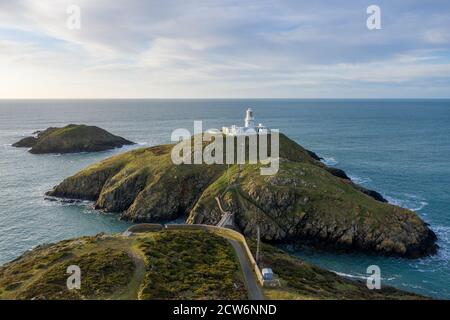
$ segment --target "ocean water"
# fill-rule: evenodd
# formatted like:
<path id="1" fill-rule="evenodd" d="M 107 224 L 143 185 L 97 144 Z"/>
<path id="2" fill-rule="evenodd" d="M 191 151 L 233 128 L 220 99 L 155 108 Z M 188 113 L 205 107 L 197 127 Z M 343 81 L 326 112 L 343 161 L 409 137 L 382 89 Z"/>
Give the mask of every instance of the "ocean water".
<path id="1" fill-rule="evenodd" d="M 382 285 L 390 285 L 439 298 L 450 299 L 450 100 L 132 100 L 12 101 L 2 100 L 0 104 L 0 264 L 11 260 L 37 245 L 83 235 L 90 235 L 102 232 L 121 232 L 130 224 L 119 220 L 115 214 L 106 214 L 94 211 L 90 203 L 66 204 L 44 200 L 44 193 L 63 179 L 88 165 L 117 153 L 138 147 L 170 142 L 171 131 L 177 128 L 186 128 L 193 131 L 193 120 L 204 120 L 204 130 L 242 122 L 246 107 L 253 107 L 257 121 L 273 128 L 278 128 L 300 144 L 324 157 L 326 163 L 343 169 L 358 183 L 381 192 L 391 202 L 416 211 L 438 235 L 440 249 L 437 255 L 417 260 L 391 258 L 354 254 L 335 254 L 304 249 L 293 253 L 308 261 L 350 277 L 365 278 L 368 265 L 375 264 L 381 266 Z M 83 123 L 99 126 L 138 143 L 138 145 L 105 152 L 64 155 L 31 155 L 24 149 L 13 148 L 11 144 L 37 130 L 70 123 Z"/>

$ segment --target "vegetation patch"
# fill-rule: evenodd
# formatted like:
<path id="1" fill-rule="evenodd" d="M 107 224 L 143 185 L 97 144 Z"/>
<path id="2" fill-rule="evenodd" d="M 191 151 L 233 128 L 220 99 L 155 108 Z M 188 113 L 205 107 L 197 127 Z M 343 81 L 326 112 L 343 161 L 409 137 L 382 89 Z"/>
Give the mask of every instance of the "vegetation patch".
<path id="1" fill-rule="evenodd" d="M 388 255 L 416 258 L 436 253 L 436 236 L 415 212 L 385 203 L 380 195 L 352 183 L 343 171 L 325 166 L 318 157 L 284 135 L 280 133 L 280 166 L 277 174 L 262 177 L 259 164 L 230 165 L 218 164 L 174 164 L 170 158 L 174 145 L 164 145 L 134 150 L 112 157 L 93 165 L 66 179 L 46 194 L 57 197 L 94 200 L 96 208 L 110 212 L 119 212 L 123 219 L 138 222 L 160 222 L 186 217 L 188 223 L 217 225 L 223 214 L 217 205 L 216 197 L 221 197 L 224 210 L 234 213 L 236 226 L 244 235 L 254 237 L 259 226 L 261 236 L 265 241 L 299 243 L 341 250 L 371 252 Z"/>
<path id="2" fill-rule="evenodd" d="M 233 248 L 226 238 L 226 232 L 220 235 L 206 230 L 164 230 L 155 232 L 141 233 L 127 238 L 121 235 L 85 237 L 62 241 L 56 244 L 40 246 L 18 258 L 0 267 L 0 299 L 247 299 L 247 293 L 238 261 Z M 368 290 L 364 283 L 350 280 L 305 262 L 271 245 L 262 244 L 261 251 L 262 265 L 272 268 L 282 284 L 280 288 L 264 289 L 265 296 L 270 299 L 421 299 L 424 297 L 384 286 L 381 290 Z M 68 290 L 66 284 L 69 276 L 66 272 L 69 265 L 78 265 L 81 270 L 81 290 Z M 255 241 L 247 240 L 253 252 L 255 251 Z"/>
<path id="3" fill-rule="evenodd" d="M 17 299 L 106 299 L 129 283 L 134 271 L 134 263 L 125 250 L 103 245 L 100 240 L 90 237 L 37 249 L 0 268 L 0 298 Z M 65 272 L 70 265 L 80 266 L 81 272 L 81 288 L 72 290 L 67 289 L 67 280 L 70 275 Z"/>
<path id="4" fill-rule="evenodd" d="M 262 244 L 261 265 L 262 267 L 266 266 L 272 268 L 274 272 L 280 279 L 281 287 L 272 289 L 265 289 L 266 296 L 270 299 L 283 299 L 320 300 L 324 299 L 341 300 L 398 300 L 425 299 L 425 297 L 393 288 L 384 286 L 379 290 L 369 290 L 365 283 L 341 277 L 334 273 L 305 262 L 291 255 L 280 249 L 270 245 Z M 255 241 L 247 241 L 254 251 L 256 247 Z"/>
<path id="5" fill-rule="evenodd" d="M 140 299 L 246 299 L 247 293 L 239 272 L 239 264 L 232 247 L 224 238 L 205 231 L 174 231 L 157 232 L 153 238 L 143 240 L 140 247 L 145 254 L 147 266 L 146 274 L 140 295 Z"/>
<path id="6" fill-rule="evenodd" d="M 52 127 L 45 130 L 36 132 L 36 137 L 27 137 L 13 144 L 14 147 L 23 147 L 32 148 L 28 151 L 35 154 L 56 153 L 96 152 L 111 149 L 125 145 L 130 145 L 134 143 L 121 137 L 114 135 L 99 127 L 93 126 L 71 124 L 61 128 Z"/>

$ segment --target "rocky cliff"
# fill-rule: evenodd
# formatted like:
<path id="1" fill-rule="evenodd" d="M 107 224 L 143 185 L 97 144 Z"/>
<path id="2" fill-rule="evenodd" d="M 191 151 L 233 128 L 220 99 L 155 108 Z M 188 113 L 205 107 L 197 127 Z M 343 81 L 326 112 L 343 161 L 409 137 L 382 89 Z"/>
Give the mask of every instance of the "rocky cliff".
<path id="1" fill-rule="evenodd" d="M 174 219 L 185 215 L 190 223 L 216 224 L 222 216 L 214 197 L 220 196 L 226 210 L 234 213 L 237 226 L 245 235 L 255 236 L 257 225 L 261 230 L 261 237 L 267 241 L 287 241 L 295 243 L 305 243 L 327 247 L 410 257 L 418 257 L 434 253 L 436 236 L 414 212 L 389 204 L 376 192 L 357 186 L 349 180 L 343 171 L 329 168 L 320 162 L 313 154 L 285 136 L 280 134 L 280 169 L 275 176 L 260 176 L 259 165 L 204 165 L 173 165 L 170 155 L 173 145 L 165 145 L 135 150 L 115 156 L 93 165 L 68 178 L 48 192 L 48 196 L 93 200 L 97 209 L 121 213 L 121 218 L 136 221 L 157 221 Z"/>

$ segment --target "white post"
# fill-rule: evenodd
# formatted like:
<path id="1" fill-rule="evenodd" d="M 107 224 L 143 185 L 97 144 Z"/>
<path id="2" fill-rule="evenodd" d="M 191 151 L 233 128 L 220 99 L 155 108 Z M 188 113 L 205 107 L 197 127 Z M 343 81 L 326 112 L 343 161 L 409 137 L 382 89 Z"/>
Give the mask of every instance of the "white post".
<path id="1" fill-rule="evenodd" d="M 256 259 L 255 259 L 258 266 L 259 266 L 259 262 L 260 248 L 260 229 L 258 224 L 257 229 L 257 244 L 256 255 Z"/>

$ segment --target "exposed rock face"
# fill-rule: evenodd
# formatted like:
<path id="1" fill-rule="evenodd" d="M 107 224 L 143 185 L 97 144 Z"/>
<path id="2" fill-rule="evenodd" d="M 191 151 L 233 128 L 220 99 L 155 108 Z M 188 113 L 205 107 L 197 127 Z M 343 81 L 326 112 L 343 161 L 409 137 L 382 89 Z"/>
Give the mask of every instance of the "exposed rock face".
<path id="1" fill-rule="evenodd" d="M 100 128 L 94 126 L 78 125 L 71 124 L 62 128 L 49 128 L 40 132 L 36 132 L 36 137 L 27 137 L 13 144 L 14 147 L 25 147 L 30 148 L 30 153 L 38 154 L 53 153 L 69 153 L 102 151 L 133 144 L 134 143 L 123 138 L 112 134 Z"/>
<path id="2" fill-rule="evenodd" d="M 220 217 L 218 210 L 213 201 L 213 195 L 224 191 L 224 201 L 229 210 L 235 213 L 237 223 L 244 233 L 255 238 L 257 226 L 259 225 L 263 239 L 270 241 L 290 241 L 346 249 L 412 257 L 417 257 L 434 253 L 436 249 L 434 243 L 436 236 L 414 212 L 374 200 L 359 191 L 351 183 L 334 177 L 321 168 L 308 164 L 285 161 L 281 163 L 281 168 L 278 175 L 265 177 L 261 177 L 256 169 L 247 165 L 240 173 L 237 169 L 232 173 L 240 182 L 227 190 L 218 186 L 223 184 L 220 180 L 211 186 L 211 193 L 207 188 L 189 216 L 190 223 L 200 223 L 215 224 Z"/>
<path id="3" fill-rule="evenodd" d="M 179 165 L 173 165 L 170 157 L 171 145 L 164 145 L 155 147 L 139 149 L 115 156 L 92 166 L 65 180 L 46 195 L 59 197 L 92 200 L 96 201 L 95 208 L 111 212 L 122 212 L 122 218 L 137 222 L 169 220 L 174 219 L 189 212 L 204 189 L 226 170 L 226 166 Z"/>
<path id="4" fill-rule="evenodd" d="M 370 190 L 363 187 L 355 184 L 353 182 L 354 187 L 356 188 L 367 195 L 378 201 L 386 203 L 388 202 L 381 194 L 373 190 Z"/>
<path id="5" fill-rule="evenodd" d="M 325 169 L 333 175 L 340 178 L 347 180 L 351 180 L 343 170 L 336 168 L 330 167 L 328 167 Z"/>
<path id="6" fill-rule="evenodd" d="M 226 165 L 173 165 L 170 156 L 173 145 L 167 145 L 135 150 L 104 160 L 66 179 L 47 194 L 58 197 L 95 200 L 97 209 L 122 213 L 122 218 L 135 221 L 148 222 L 173 219 L 182 216 L 188 216 L 188 223 L 217 224 L 222 215 L 214 198 L 220 195 L 225 210 L 234 212 L 237 225 L 245 235 L 255 236 L 259 224 L 262 238 L 268 241 L 286 241 L 318 244 L 337 248 L 411 257 L 418 257 L 436 252 L 435 235 L 414 212 L 385 203 L 379 194 L 361 187 L 351 182 L 344 173 L 329 168 L 311 156 L 309 152 L 285 136 L 280 134 L 280 171 L 274 176 L 260 176 L 259 165 L 232 165 L 228 170 Z"/>
<path id="7" fill-rule="evenodd" d="M 24 147 L 29 148 L 33 147 L 36 143 L 38 138 L 30 136 L 32 137 L 28 137 L 24 138 L 17 142 L 12 145 L 14 147 Z"/>

